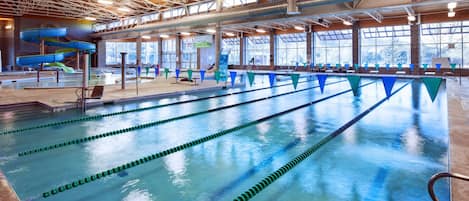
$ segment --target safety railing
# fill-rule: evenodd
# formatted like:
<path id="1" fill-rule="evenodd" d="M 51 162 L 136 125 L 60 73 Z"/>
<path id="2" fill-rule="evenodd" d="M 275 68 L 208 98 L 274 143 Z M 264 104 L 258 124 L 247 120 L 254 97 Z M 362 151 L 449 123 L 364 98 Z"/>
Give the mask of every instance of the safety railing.
<path id="1" fill-rule="evenodd" d="M 434 186 L 435 182 L 439 179 L 448 177 L 451 178 L 459 179 L 464 181 L 468 181 L 469 183 L 469 177 L 467 176 L 456 173 L 442 172 L 440 173 L 438 173 L 432 176 L 428 183 L 428 191 L 433 201 L 439 201 L 435 194 L 433 186 Z"/>

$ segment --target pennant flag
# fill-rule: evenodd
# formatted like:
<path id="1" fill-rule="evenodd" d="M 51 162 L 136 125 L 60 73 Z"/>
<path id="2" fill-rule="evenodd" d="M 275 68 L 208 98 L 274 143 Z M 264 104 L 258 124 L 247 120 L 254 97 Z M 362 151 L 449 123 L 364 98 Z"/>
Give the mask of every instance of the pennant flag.
<path id="1" fill-rule="evenodd" d="M 157 67 L 155 67 L 155 76 L 156 78 L 159 74 L 159 68 Z"/>
<path id="2" fill-rule="evenodd" d="M 328 70 L 329 69 L 331 68 L 331 64 L 326 64 Z"/>
<path id="3" fill-rule="evenodd" d="M 193 72 L 192 69 L 188 69 L 187 73 L 188 75 L 188 79 L 191 80 L 192 80 L 192 76 Z"/>
<path id="4" fill-rule="evenodd" d="M 379 64 L 375 64 L 375 70 L 379 71 L 380 65 Z"/>
<path id="5" fill-rule="evenodd" d="M 147 77 L 149 73 L 149 67 L 145 67 L 146 75 Z"/>
<path id="6" fill-rule="evenodd" d="M 176 71 L 176 79 L 180 78 L 179 77 L 180 71 L 179 67 L 178 69 L 177 67 L 175 73 Z"/>
<path id="7" fill-rule="evenodd" d="M 354 64 L 355 70 L 359 70 L 359 65 L 358 64 Z"/>
<path id="8" fill-rule="evenodd" d="M 365 64 L 364 67 L 365 71 L 368 71 L 368 64 Z"/>
<path id="9" fill-rule="evenodd" d="M 345 64 L 344 68 L 345 66 L 345 69 L 349 70 L 348 69 L 350 68 L 350 64 Z"/>
<path id="10" fill-rule="evenodd" d="M 451 68 L 451 72 L 452 70 L 454 72 L 456 68 L 457 63 L 456 65 L 456 63 L 452 63 L 451 65 L 450 63 Z"/>
<path id="11" fill-rule="evenodd" d="M 318 65 L 320 69 L 323 68 L 323 64 L 321 63 L 319 64 Z"/>
<path id="12" fill-rule="evenodd" d="M 203 82 L 205 77 L 205 70 L 200 70 L 200 76 L 201 82 Z"/>
<path id="13" fill-rule="evenodd" d="M 390 64 L 386 64 L 386 71 L 389 71 L 390 69 Z"/>
<path id="14" fill-rule="evenodd" d="M 269 73 L 269 79 L 270 87 L 273 87 L 275 79 L 276 74 L 274 73 Z"/>
<path id="15" fill-rule="evenodd" d="M 304 62 L 303 65 L 304 68 L 307 69 L 307 62 Z"/>
<path id="16" fill-rule="evenodd" d="M 354 96 L 358 96 L 359 93 L 358 92 L 360 82 L 361 78 L 360 76 L 352 75 L 348 76 L 347 77 L 347 78 L 351 87 L 353 91 Z"/>
<path id="17" fill-rule="evenodd" d="M 426 70 L 427 72 L 428 64 L 423 64 L 423 68 L 425 72 Z"/>
<path id="18" fill-rule="evenodd" d="M 414 64 L 409 64 L 410 71 L 412 71 L 413 73 L 414 69 Z"/>
<path id="19" fill-rule="evenodd" d="M 441 69 L 441 64 L 437 63 L 439 64 L 436 64 L 436 70 L 439 72 Z"/>
<path id="20" fill-rule="evenodd" d="M 169 69 L 167 68 L 164 69 L 165 73 L 165 78 L 168 79 L 169 71 Z"/>
<path id="21" fill-rule="evenodd" d="M 314 69 L 314 63 L 310 63 L 310 68 L 313 69 Z"/>
<path id="22" fill-rule="evenodd" d="M 141 68 L 139 65 L 137 68 L 137 76 L 140 77 L 141 73 Z"/>
<path id="23" fill-rule="evenodd" d="M 231 87 L 234 87 L 235 81 L 237 74 L 237 72 L 231 71 L 230 70 L 231 83 Z"/>
<path id="24" fill-rule="evenodd" d="M 255 73 L 251 72 L 247 72 L 248 78 L 248 79 L 250 86 L 252 86 L 254 81 Z"/>
<path id="25" fill-rule="evenodd" d="M 299 66 L 299 62 L 296 62 L 295 67 L 296 70 Z"/>
<path id="26" fill-rule="evenodd" d="M 389 98 L 391 96 L 392 90 L 396 80 L 396 77 L 382 77 L 382 79 L 385 90 L 387 98 Z"/>
<path id="27" fill-rule="evenodd" d="M 402 64 L 399 63 L 398 66 L 398 70 L 401 71 L 402 69 Z"/>
<path id="28" fill-rule="evenodd" d="M 218 71 L 215 71 L 215 78 L 217 85 L 219 83 L 220 79 L 220 71 L 216 70 Z"/>
<path id="29" fill-rule="evenodd" d="M 294 89 L 296 90 L 298 83 L 300 75 L 301 74 L 291 74 L 291 78 L 293 83 Z"/>
<path id="30" fill-rule="evenodd" d="M 324 91 L 324 89 L 327 77 L 327 74 L 317 74 L 317 77 L 319 84 L 321 92 L 322 94 Z"/>
<path id="31" fill-rule="evenodd" d="M 424 76 L 423 81 L 426 87 L 432 101 L 432 103 L 435 99 L 438 93 L 439 88 L 442 80 L 441 78 L 433 77 L 425 77 Z"/>
<path id="32" fill-rule="evenodd" d="M 341 64 L 336 64 L 336 69 L 339 69 L 341 66 Z"/>

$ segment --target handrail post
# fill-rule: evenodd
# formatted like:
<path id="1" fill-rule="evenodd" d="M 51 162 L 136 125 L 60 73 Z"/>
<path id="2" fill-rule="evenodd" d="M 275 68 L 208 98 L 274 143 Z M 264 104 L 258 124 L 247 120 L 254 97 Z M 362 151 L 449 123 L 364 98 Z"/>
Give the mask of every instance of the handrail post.
<path id="1" fill-rule="evenodd" d="M 427 185 L 428 191 L 432 200 L 435 201 L 439 201 L 435 194 L 433 186 L 438 179 L 446 177 L 459 179 L 465 181 L 469 181 L 469 176 L 462 175 L 457 173 L 441 172 L 432 176 Z"/>

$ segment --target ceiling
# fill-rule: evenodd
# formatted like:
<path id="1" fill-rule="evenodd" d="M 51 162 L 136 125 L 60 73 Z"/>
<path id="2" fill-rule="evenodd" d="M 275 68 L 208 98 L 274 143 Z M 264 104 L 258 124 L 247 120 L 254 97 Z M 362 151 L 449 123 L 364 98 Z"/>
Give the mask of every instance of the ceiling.
<path id="1" fill-rule="evenodd" d="M 27 15 L 44 16 L 64 18 L 75 19 L 82 19 L 86 17 L 92 17 L 97 19 L 97 21 L 109 21 L 119 19 L 126 17 L 140 15 L 148 13 L 152 13 L 176 7 L 186 7 L 191 4 L 198 3 L 200 0 L 107 0 L 108 2 L 112 2 L 112 4 L 107 4 L 99 3 L 98 0 L 0 0 L 0 15 L 5 16 L 20 16 Z M 119 8 L 123 8 L 120 11 Z"/>

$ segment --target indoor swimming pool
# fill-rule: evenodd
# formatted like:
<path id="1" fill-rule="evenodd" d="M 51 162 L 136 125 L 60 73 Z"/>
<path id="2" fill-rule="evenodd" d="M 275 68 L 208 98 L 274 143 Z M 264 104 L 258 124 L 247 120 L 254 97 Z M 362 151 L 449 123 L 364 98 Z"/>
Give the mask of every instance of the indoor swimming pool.
<path id="1" fill-rule="evenodd" d="M 268 201 L 278 200 L 291 201 L 430 201 L 427 191 L 427 182 L 433 174 L 448 170 L 448 136 L 446 91 L 443 82 L 436 100 L 432 102 L 422 81 L 418 79 L 397 79 L 393 89 L 393 95 L 387 99 L 382 80 L 378 78 L 361 78 L 359 94 L 355 96 L 346 77 L 336 76 L 328 78 L 322 94 L 315 76 L 301 78 L 296 91 L 289 80 L 276 82 L 276 87 L 270 88 L 267 76 L 259 76 L 251 88 L 245 79 L 245 87 L 161 99 L 126 103 L 90 108 L 84 118 L 78 110 L 56 113 L 30 114 L 26 119 L 15 119 L 14 112 L 0 122 L 3 132 L 0 136 L 0 169 L 6 176 L 21 200 L 73 201 L 78 200 L 115 201 L 164 201 L 168 200 L 189 201 L 202 201 L 235 200 L 265 178 L 316 144 L 319 148 L 289 171 L 256 194 L 251 200 Z M 450 201 L 450 190 L 448 181 L 440 181 L 435 188 L 440 200 Z M 336 136 L 325 142 L 334 132 Z"/>

